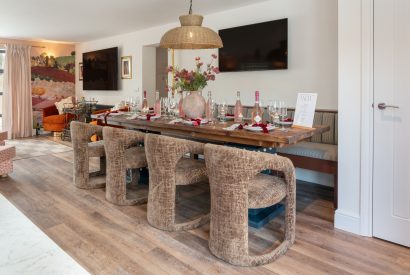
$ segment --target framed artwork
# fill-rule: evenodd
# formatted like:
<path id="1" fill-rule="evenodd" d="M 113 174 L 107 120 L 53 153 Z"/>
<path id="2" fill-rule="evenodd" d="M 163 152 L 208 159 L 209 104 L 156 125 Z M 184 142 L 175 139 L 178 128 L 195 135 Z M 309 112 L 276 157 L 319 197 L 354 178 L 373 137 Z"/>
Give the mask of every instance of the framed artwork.
<path id="1" fill-rule="evenodd" d="M 130 56 L 124 56 L 126 57 L 121 57 L 121 78 L 124 79 L 132 79 L 132 57 Z"/>
<path id="2" fill-rule="evenodd" d="M 81 61 L 79 64 L 79 81 L 83 81 L 83 64 Z"/>

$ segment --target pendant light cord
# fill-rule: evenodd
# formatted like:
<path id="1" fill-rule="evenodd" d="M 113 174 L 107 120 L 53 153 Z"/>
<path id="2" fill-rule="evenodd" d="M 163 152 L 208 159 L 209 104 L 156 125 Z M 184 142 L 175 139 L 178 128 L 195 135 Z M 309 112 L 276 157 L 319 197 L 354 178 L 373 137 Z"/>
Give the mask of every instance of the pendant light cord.
<path id="1" fill-rule="evenodd" d="M 191 16 L 192 12 L 192 2 L 194 1 L 190 0 L 190 4 L 189 13 Z"/>

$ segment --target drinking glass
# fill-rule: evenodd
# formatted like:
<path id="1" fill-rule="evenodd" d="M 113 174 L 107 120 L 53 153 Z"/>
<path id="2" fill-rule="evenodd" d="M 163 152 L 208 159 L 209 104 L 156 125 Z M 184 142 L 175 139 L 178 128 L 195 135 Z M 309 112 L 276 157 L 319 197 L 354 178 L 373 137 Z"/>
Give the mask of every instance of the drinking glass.
<path id="1" fill-rule="evenodd" d="M 168 101 L 168 97 L 165 97 L 161 98 L 161 113 L 163 117 L 167 119 L 168 117 L 169 119 L 169 112 L 168 105 L 169 107 Z"/>
<path id="2" fill-rule="evenodd" d="M 273 100 L 269 101 L 269 105 L 267 107 L 269 114 L 272 119 L 272 120 L 275 125 L 278 121 L 278 103 L 277 101 L 271 101 Z"/>
<path id="3" fill-rule="evenodd" d="M 217 105 L 213 99 L 211 99 L 210 106 L 210 110 L 211 114 L 209 118 L 209 124 L 211 125 L 215 124 L 215 113 L 217 113 Z"/>
<path id="4" fill-rule="evenodd" d="M 218 110 L 218 114 L 219 120 L 221 123 L 226 123 L 226 115 L 228 111 L 228 107 L 226 103 L 224 102 L 222 102 L 219 106 Z"/>
<path id="5" fill-rule="evenodd" d="M 168 110 L 170 118 L 175 119 L 173 118 L 177 118 L 177 113 L 179 113 L 178 108 L 178 102 L 174 96 L 173 95 L 169 97 L 168 106 Z"/>
<path id="6" fill-rule="evenodd" d="M 284 125 L 285 119 L 287 116 L 287 107 L 285 102 L 284 101 L 280 101 L 279 104 L 279 113 L 278 111 L 280 118 L 281 116 L 282 126 L 281 131 L 285 131 L 284 132 L 288 131 L 285 127 Z"/>

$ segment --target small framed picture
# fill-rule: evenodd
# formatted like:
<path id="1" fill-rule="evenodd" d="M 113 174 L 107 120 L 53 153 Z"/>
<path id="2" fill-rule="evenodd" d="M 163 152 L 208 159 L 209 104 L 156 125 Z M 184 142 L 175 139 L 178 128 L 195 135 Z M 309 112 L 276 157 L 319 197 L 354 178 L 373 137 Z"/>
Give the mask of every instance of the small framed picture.
<path id="1" fill-rule="evenodd" d="M 132 57 L 130 56 L 124 56 L 126 57 L 121 57 L 121 78 L 124 79 L 132 79 Z"/>
<path id="2" fill-rule="evenodd" d="M 83 64 L 81 61 L 79 64 L 79 81 L 83 81 Z"/>

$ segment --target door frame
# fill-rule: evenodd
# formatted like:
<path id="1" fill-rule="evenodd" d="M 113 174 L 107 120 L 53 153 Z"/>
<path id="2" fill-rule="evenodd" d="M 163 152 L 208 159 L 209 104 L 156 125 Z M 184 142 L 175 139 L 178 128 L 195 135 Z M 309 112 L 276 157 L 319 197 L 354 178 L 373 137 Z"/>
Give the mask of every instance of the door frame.
<path id="1" fill-rule="evenodd" d="M 372 237 L 373 235 L 373 184 L 374 144 L 374 110 L 373 106 L 374 102 L 374 0 L 362 0 L 362 97 L 361 124 L 362 125 L 361 146 L 361 162 L 360 211 L 360 230 L 362 235 Z"/>

